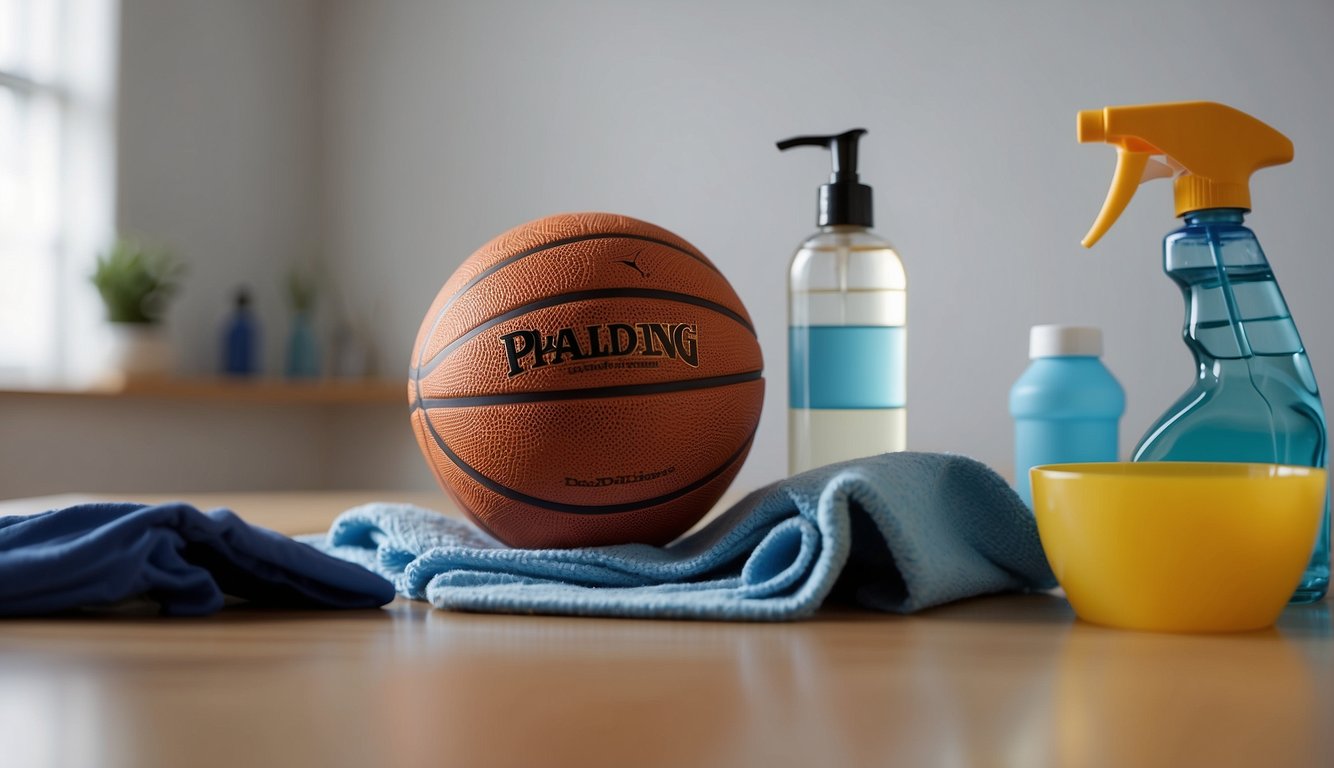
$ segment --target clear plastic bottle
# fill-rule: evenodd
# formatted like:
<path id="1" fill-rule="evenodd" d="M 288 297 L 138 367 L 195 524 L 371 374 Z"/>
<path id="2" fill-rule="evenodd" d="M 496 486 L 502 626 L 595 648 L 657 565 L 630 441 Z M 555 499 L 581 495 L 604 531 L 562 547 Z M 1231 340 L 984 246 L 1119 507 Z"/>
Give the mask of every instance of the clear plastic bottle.
<path id="1" fill-rule="evenodd" d="M 861 226 L 837 225 L 824 227 L 798 247 L 790 269 L 789 339 L 789 470 L 794 473 L 834 462 L 904 449 L 906 445 L 906 275 L 899 256 L 887 241 Z"/>
<path id="2" fill-rule="evenodd" d="M 819 188 L 817 219 L 819 230 L 798 246 L 789 272 L 789 472 L 793 474 L 828 464 L 906 448 L 906 275 L 901 260 L 889 242 L 870 230 L 873 220 L 872 189 L 858 180 L 858 141 L 867 131 L 859 128 L 835 135 L 800 136 L 777 143 L 780 151 L 800 146 L 823 147 L 831 152 L 832 171 L 829 182 Z"/>

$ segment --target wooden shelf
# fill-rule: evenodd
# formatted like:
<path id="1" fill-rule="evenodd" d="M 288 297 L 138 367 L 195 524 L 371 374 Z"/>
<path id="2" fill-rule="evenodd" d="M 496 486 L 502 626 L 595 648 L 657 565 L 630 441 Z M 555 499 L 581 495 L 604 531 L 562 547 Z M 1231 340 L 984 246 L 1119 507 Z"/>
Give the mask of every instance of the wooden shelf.
<path id="1" fill-rule="evenodd" d="M 79 387 L 54 385 L 50 386 L 21 385 L 0 386 L 0 396 L 10 396 L 164 399 L 230 403 L 330 405 L 391 404 L 407 405 L 406 381 L 380 379 L 336 379 L 290 380 L 274 378 L 234 379 L 222 377 L 177 378 L 173 377 L 136 377 Z"/>

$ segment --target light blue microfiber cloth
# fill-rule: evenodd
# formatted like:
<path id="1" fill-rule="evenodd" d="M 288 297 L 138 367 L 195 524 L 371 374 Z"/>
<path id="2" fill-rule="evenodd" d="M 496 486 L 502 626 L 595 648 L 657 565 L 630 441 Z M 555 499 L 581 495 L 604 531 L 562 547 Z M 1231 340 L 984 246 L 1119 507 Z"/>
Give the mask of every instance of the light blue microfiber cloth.
<path id="1" fill-rule="evenodd" d="M 563 550 L 510 550 L 467 522 L 411 506 L 379 503 L 354 508 L 340 515 L 327 535 L 305 539 L 332 555 L 361 564 L 393 581 L 400 594 L 446 609 L 489 612 L 744 620 L 785 620 L 811 616 L 831 595 L 877 610 L 906 613 L 976 595 L 1056 586 L 1029 511 L 1003 480 L 983 464 L 962 456 L 921 453 L 895 453 L 819 468 L 755 491 L 700 530 L 664 547 L 635 544 Z"/>

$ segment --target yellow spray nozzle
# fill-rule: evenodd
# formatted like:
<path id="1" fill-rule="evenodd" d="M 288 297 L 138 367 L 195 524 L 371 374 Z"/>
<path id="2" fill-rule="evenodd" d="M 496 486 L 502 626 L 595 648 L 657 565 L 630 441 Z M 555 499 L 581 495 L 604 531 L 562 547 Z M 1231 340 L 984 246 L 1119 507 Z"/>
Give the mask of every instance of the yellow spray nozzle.
<path id="1" fill-rule="evenodd" d="M 1097 110 L 1082 110 L 1078 113 L 1077 138 L 1080 143 L 1100 142 L 1104 140 L 1106 134 L 1105 111 L 1097 108 Z"/>
<path id="2" fill-rule="evenodd" d="M 1225 105 L 1209 102 L 1186 102 L 1116 107 L 1078 112 L 1077 137 L 1081 143 L 1104 142 L 1118 147 L 1118 163 L 1109 192 L 1100 213 L 1082 243 L 1090 248 L 1113 224 L 1126 207 L 1139 184 L 1150 179 L 1175 176 L 1174 193 L 1177 217 L 1196 210 L 1227 207 L 1250 209 L 1249 178 L 1257 169 L 1289 162 L 1293 156 L 1293 146 L 1285 136 L 1259 120 Z"/>

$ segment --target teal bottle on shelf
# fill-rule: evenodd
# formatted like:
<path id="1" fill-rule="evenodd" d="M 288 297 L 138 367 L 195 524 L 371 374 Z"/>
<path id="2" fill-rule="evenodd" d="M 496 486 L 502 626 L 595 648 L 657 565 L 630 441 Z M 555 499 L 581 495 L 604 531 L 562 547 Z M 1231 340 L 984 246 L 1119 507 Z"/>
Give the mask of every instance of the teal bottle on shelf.
<path id="1" fill-rule="evenodd" d="M 1015 489 L 1031 509 L 1032 503 L 1029 470 L 1035 466 L 1058 463 L 1111 462 L 1118 460 L 1118 425 L 1125 408 L 1124 390 L 1100 359 L 1103 347 L 1099 328 L 1040 324 L 1030 330 L 1030 364 L 1009 391 L 1009 409 L 1014 420 L 1015 456 Z"/>
<path id="2" fill-rule="evenodd" d="M 319 343 L 310 315 L 305 312 L 296 312 L 292 318 L 292 325 L 287 344 L 284 372 L 288 378 L 317 378 L 320 374 Z"/>
<path id="3" fill-rule="evenodd" d="M 1292 161 L 1293 143 L 1267 124 L 1233 108 L 1208 101 L 1103 108 L 1079 113 L 1077 128 L 1079 142 L 1105 142 L 1118 147 L 1117 170 L 1102 210 L 1083 243 L 1090 247 L 1112 226 L 1142 181 L 1172 177 L 1176 213 L 1186 224 L 1166 236 L 1163 249 L 1164 271 L 1180 288 L 1187 304 L 1183 336 L 1197 363 L 1194 383 L 1150 428 L 1134 452 L 1134 461 L 1200 461 L 1255 462 L 1326 467 L 1327 429 L 1317 383 L 1299 333 L 1257 238 L 1242 222 L 1252 206 L 1248 180 L 1254 171 Z M 1330 513 L 1327 493 L 1323 519 L 1306 569 L 1291 601 L 1308 604 L 1324 598 L 1330 577 Z"/>
<path id="4" fill-rule="evenodd" d="M 292 311 L 291 325 L 285 350 L 284 373 L 288 378 L 315 378 L 320 375 L 321 369 L 318 338 L 313 321 L 316 295 L 316 281 L 312 272 L 293 269 L 287 276 L 287 292 Z"/>

